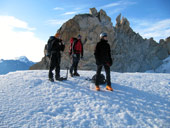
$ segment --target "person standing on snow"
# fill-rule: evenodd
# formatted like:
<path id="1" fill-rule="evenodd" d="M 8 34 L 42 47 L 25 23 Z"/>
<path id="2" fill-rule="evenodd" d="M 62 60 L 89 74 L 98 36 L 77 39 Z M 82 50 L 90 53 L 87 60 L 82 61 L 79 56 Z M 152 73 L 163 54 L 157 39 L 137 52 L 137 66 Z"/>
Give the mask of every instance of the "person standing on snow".
<path id="1" fill-rule="evenodd" d="M 49 73 L 48 76 L 50 81 L 53 82 L 54 82 L 53 75 L 52 71 L 55 69 L 55 79 L 61 81 L 63 80 L 61 76 L 60 78 L 60 67 L 61 55 L 60 51 L 64 51 L 65 46 L 62 41 L 60 37 L 60 34 L 58 33 L 56 33 L 55 36 L 51 36 L 48 41 L 47 48 L 47 57 L 49 57 L 50 61 Z"/>
<path id="2" fill-rule="evenodd" d="M 112 86 L 111 88 L 110 72 L 110 66 L 112 65 L 112 61 L 111 54 L 110 46 L 107 39 L 107 33 L 101 33 L 100 36 L 100 42 L 97 43 L 94 54 L 95 56 L 97 66 L 96 79 L 95 83 L 96 87 L 96 90 L 99 91 L 100 91 L 99 82 L 99 77 L 101 73 L 102 67 L 104 66 L 106 74 L 106 80 L 107 84 L 106 89 L 112 91 L 113 91 Z"/>
<path id="3" fill-rule="evenodd" d="M 81 56 L 82 59 L 83 57 L 83 45 L 81 39 L 81 35 L 78 35 L 78 38 L 71 38 L 70 40 L 71 46 L 70 44 L 70 49 L 69 54 L 72 58 L 72 65 L 70 69 L 70 73 L 71 77 L 76 76 L 80 76 L 77 71 L 78 64 Z M 74 69 L 74 74 L 73 72 Z"/>

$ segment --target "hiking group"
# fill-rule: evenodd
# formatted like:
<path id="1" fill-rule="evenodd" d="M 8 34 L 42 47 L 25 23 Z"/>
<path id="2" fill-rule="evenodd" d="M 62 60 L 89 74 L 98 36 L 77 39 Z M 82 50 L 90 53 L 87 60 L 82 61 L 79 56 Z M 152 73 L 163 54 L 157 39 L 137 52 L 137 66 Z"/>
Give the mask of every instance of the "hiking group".
<path id="1" fill-rule="evenodd" d="M 110 73 L 110 66 L 112 65 L 112 61 L 111 54 L 110 46 L 107 39 L 107 33 L 101 33 L 100 36 L 100 40 L 97 44 L 95 48 L 94 53 L 95 58 L 97 67 L 95 83 L 96 89 L 98 91 L 100 91 L 100 85 L 99 87 L 100 82 L 100 78 L 102 67 L 104 67 L 106 74 L 106 82 L 107 84 L 106 89 L 110 91 L 114 91 L 113 90 L 111 86 Z M 61 81 L 65 79 L 62 77 L 60 77 L 60 73 L 61 51 L 64 51 L 65 47 L 64 43 L 62 41 L 61 37 L 59 33 L 56 33 L 55 36 L 51 36 L 48 41 L 46 47 L 47 51 L 46 55 L 50 60 L 49 72 L 48 76 L 50 81 L 53 82 L 54 82 L 53 74 L 53 70 L 55 70 L 55 79 L 59 81 Z M 83 45 L 81 39 L 81 35 L 78 35 L 77 38 L 73 37 L 70 40 L 70 42 L 69 55 L 72 62 L 72 64 L 69 70 L 70 74 L 71 77 L 78 76 L 80 76 L 77 71 L 79 62 L 83 57 Z"/>

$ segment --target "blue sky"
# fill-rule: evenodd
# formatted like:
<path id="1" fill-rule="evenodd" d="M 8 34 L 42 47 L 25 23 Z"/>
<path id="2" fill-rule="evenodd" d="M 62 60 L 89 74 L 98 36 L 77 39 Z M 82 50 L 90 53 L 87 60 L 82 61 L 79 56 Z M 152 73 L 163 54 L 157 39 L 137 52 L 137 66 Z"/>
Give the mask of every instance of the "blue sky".
<path id="1" fill-rule="evenodd" d="M 50 35 L 54 35 L 59 27 L 67 20 L 74 17 L 74 15 L 84 13 L 89 13 L 89 8 L 95 7 L 98 11 L 101 9 L 105 10 L 107 14 L 111 17 L 114 26 L 115 24 L 115 19 L 120 13 L 130 21 L 130 25 L 135 32 L 137 32 L 145 38 L 149 38 L 152 37 L 156 40 L 163 39 L 170 36 L 170 4 L 169 0 L 73 0 L 75 1 L 67 0 L 0 0 L 0 28 L 1 26 L 0 35 L 0 59 L 9 59 L 24 55 L 25 56 L 34 61 L 40 61 L 43 55 L 43 51 L 44 45 L 47 41 Z M 9 54 L 9 50 L 11 51 Z"/>

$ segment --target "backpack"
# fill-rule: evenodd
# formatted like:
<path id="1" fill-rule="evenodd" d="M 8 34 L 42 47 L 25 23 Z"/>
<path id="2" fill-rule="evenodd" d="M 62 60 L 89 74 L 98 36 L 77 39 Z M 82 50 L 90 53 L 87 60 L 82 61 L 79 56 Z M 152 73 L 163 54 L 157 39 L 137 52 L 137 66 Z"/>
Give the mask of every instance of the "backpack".
<path id="1" fill-rule="evenodd" d="M 99 79 L 99 84 L 105 84 L 106 83 L 105 76 L 102 74 L 100 74 Z M 95 84 L 96 78 L 96 73 L 92 78 L 91 80 L 93 84 L 94 82 Z"/>
<path id="2" fill-rule="evenodd" d="M 70 55 L 74 53 L 74 47 L 78 40 L 77 39 L 77 38 L 72 37 L 70 40 L 70 50 L 69 51 Z"/>
<path id="3" fill-rule="evenodd" d="M 44 52 L 45 56 L 50 56 L 51 54 L 52 44 L 53 46 L 54 39 L 50 39 L 52 40 L 48 40 L 47 44 L 45 45 Z"/>

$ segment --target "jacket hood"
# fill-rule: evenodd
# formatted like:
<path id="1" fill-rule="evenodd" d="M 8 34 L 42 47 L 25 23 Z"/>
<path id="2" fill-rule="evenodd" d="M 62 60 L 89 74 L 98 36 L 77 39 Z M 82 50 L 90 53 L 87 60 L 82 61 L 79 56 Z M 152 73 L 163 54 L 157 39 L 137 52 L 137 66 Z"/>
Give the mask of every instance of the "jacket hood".
<path id="1" fill-rule="evenodd" d="M 99 41 L 106 43 L 109 41 L 107 40 L 102 39 Z"/>

